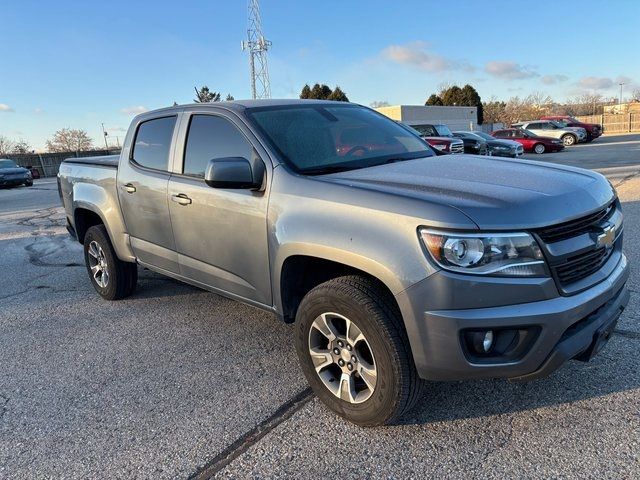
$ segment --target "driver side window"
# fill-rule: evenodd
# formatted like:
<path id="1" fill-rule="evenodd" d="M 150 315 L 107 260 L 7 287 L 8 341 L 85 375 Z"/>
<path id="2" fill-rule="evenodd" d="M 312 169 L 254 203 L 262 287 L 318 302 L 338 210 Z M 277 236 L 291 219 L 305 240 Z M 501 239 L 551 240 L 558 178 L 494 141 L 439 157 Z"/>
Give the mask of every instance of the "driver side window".
<path id="1" fill-rule="evenodd" d="M 213 115 L 193 115 L 190 121 L 184 155 L 183 174 L 203 178 L 208 162 L 213 159 L 229 157 L 241 157 L 251 160 L 253 148 L 245 136 L 239 131 L 237 127 L 228 120 L 222 117 Z"/>

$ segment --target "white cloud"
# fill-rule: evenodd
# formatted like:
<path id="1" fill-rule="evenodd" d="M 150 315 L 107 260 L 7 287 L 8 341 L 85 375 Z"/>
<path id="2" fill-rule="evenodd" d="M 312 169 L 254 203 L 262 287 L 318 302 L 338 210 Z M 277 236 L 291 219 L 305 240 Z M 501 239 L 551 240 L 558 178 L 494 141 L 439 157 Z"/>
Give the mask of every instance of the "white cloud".
<path id="1" fill-rule="evenodd" d="M 546 75 L 542 76 L 540 80 L 543 84 L 550 85 L 556 84 L 568 80 L 568 76 L 559 74 L 555 74 L 553 75 Z"/>
<path id="2" fill-rule="evenodd" d="M 139 106 L 132 106 L 124 108 L 123 108 L 119 111 L 124 114 L 131 115 L 135 115 L 143 113 L 147 111 L 148 111 L 148 109 L 141 105 L 137 105 Z"/>
<path id="3" fill-rule="evenodd" d="M 578 86 L 585 89 L 602 90 L 609 89 L 614 85 L 614 81 L 610 78 L 604 77 L 587 76 L 582 78 L 578 81 Z"/>
<path id="4" fill-rule="evenodd" d="M 14 109 L 8 105 L 3 103 L 0 103 L 0 112 L 14 112 Z"/>
<path id="5" fill-rule="evenodd" d="M 521 65 L 515 62 L 505 61 L 491 61 L 486 63 L 484 68 L 485 72 L 492 76 L 509 80 L 517 80 L 531 78 L 539 76 L 539 74 L 530 67 Z"/>
<path id="6" fill-rule="evenodd" d="M 44 111 L 42 108 L 38 107 L 37 107 L 33 109 L 33 113 L 37 114 L 41 114 L 45 112 Z"/>
<path id="7" fill-rule="evenodd" d="M 428 51 L 426 42 L 417 41 L 402 45 L 391 45 L 383 49 L 381 53 L 383 58 L 399 64 L 409 65 L 424 71 L 433 72 L 439 72 L 455 70 L 460 70 L 473 71 L 476 69 L 467 62 L 450 59 Z"/>

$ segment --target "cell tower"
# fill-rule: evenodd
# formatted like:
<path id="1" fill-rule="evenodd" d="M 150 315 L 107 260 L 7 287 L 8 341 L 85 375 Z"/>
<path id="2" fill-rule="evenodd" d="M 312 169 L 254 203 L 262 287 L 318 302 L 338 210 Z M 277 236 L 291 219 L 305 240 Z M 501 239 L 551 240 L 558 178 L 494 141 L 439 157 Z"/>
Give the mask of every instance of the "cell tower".
<path id="1" fill-rule="evenodd" d="M 267 51 L 271 45 L 270 41 L 265 39 L 262 33 L 261 19 L 259 5 L 259 0 L 249 0 L 248 5 L 248 29 L 247 27 L 248 40 L 242 42 L 242 50 L 248 50 L 250 69 L 252 98 L 270 98 L 271 95 L 267 64 Z"/>

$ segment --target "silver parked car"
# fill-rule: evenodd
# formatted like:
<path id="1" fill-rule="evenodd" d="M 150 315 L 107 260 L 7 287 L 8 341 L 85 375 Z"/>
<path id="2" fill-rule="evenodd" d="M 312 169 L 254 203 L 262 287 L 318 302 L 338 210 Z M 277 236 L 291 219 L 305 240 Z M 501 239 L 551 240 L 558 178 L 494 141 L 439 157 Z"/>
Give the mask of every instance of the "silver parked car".
<path id="1" fill-rule="evenodd" d="M 555 121 L 549 120 L 536 120 L 534 121 L 520 122 L 512 125 L 513 127 L 525 129 L 532 132 L 537 135 L 552 138 L 556 138 L 561 140 L 565 146 L 571 146 L 579 142 L 585 142 L 587 139 L 587 133 L 585 129 L 581 127 L 567 127 Z"/>

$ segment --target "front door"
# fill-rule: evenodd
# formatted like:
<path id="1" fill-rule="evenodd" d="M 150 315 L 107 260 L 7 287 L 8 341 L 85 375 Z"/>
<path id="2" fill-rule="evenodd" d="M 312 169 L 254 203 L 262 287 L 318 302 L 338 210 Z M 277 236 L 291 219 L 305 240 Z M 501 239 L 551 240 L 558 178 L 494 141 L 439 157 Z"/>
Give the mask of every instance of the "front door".
<path id="1" fill-rule="evenodd" d="M 249 190 L 211 188 L 204 183 L 204 173 L 208 161 L 215 158 L 234 157 L 245 157 L 254 163 L 262 162 L 248 137 L 249 133 L 245 127 L 220 114 L 194 114 L 184 120 L 187 133 L 183 153 L 182 165 L 176 162 L 178 172 L 174 172 L 169 182 L 169 207 L 181 272 L 183 276 L 227 293 L 265 305 L 272 305 L 267 242 L 267 220 L 268 190 L 259 192 Z"/>
<path id="2" fill-rule="evenodd" d="M 128 151 L 121 153 L 129 160 L 120 162 L 117 181 L 118 195 L 127 231 L 130 236 L 132 249 L 140 262 L 176 273 L 180 272 L 170 218 L 167 196 L 170 174 L 169 169 L 174 133 L 177 117 L 173 116 L 142 120 L 137 127 Z"/>

